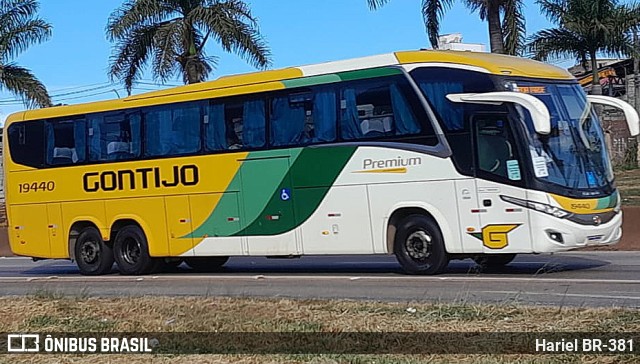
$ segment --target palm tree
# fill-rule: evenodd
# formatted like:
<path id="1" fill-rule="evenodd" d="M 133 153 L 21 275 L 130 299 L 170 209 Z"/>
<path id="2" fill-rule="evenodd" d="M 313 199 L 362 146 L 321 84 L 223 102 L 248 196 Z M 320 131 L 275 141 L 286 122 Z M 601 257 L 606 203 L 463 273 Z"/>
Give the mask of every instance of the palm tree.
<path id="1" fill-rule="evenodd" d="M 48 39 L 51 35 L 51 25 L 36 16 L 39 5 L 37 0 L 0 0 L 0 90 L 6 90 L 20 97 L 27 107 L 46 107 L 51 105 L 50 97 L 45 87 L 34 75 L 30 70 L 16 64 L 11 60 L 35 43 L 39 43 Z"/>
<path id="2" fill-rule="evenodd" d="M 523 12 L 523 0 L 463 0 L 464 4 L 474 12 L 478 12 L 481 20 L 487 21 L 489 33 L 491 52 L 496 53 L 516 55 L 522 50 L 525 40 L 525 20 Z M 422 0 L 421 9 L 430 42 L 434 48 L 438 49 L 438 39 L 441 21 L 444 14 L 453 4 L 453 0 Z M 367 0 L 369 7 L 375 10 L 386 4 L 390 0 Z"/>
<path id="3" fill-rule="evenodd" d="M 111 14 L 106 30 L 109 40 L 116 43 L 110 65 L 109 75 L 113 79 L 118 79 L 124 83 L 128 93 L 139 77 L 145 65 L 150 59 L 154 78 L 163 82 L 172 78 L 179 72 L 182 76 L 184 83 L 194 83 L 206 80 L 216 64 L 217 58 L 206 55 L 204 48 L 208 39 L 212 38 L 219 42 L 225 51 L 236 53 L 256 67 L 264 68 L 269 65 L 270 52 L 258 29 L 257 22 L 247 5 L 242 0 L 128 0 Z"/>
<path id="4" fill-rule="evenodd" d="M 557 60 L 569 57 L 574 57 L 587 69 L 587 59 L 591 62 L 590 68 L 592 72 L 592 92 L 597 94 L 601 93 L 597 63 L 597 53 L 617 56 L 630 54 L 633 48 L 630 31 L 640 24 L 640 6 L 636 4 L 626 5 L 620 5 L 617 0 L 538 0 L 542 11 L 550 21 L 557 24 L 556 28 L 545 29 L 537 32 L 531 37 L 526 47 L 533 58 L 540 60 Z"/>

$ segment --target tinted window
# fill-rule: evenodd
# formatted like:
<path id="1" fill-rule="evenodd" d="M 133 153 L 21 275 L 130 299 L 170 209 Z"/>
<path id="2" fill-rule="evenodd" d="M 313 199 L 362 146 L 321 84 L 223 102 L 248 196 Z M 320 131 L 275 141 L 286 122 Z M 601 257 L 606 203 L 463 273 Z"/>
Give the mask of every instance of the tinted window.
<path id="1" fill-rule="evenodd" d="M 520 163 L 517 151 L 517 146 L 513 137 L 508 119 L 506 114 L 501 115 L 497 114 L 477 115 L 474 116 L 476 137 L 476 150 L 478 170 L 478 176 L 501 181 L 522 181 Z"/>
<path id="2" fill-rule="evenodd" d="M 460 69 L 436 67 L 425 67 L 413 70 L 411 74 L 430 105 L 439 122 L 446 136 L 453 153 L 452 158 L 457 169 L 461 174 L 473 175 L 473 154 L 470 121 L 471 115 L 480 110 L 503 110 L 505 107 L 499 108 L 482 105 L 450 102 L 445 95 L 452 93 L 463 93 L 486 92 L 495 90 L 494 84 L 488 75 L 483 73 Z"/>
<path id="3" fill-rule="evenodd" d="M 305 91 L 299 90 L 290 94 L 273 98 L 270 102 L 270 115 L 271 145 L 276 146 L 302 145 L 319 142 L 330 142 L 335 140 L 337 115 L 336 100 L 336 92 L 331 88 L 326 87 Z"/>
<path id="4" fill-rule="evenodd" d="M 421 134 L 422 126 L 417 117 L 417 112 L 423 117 L 423 111 L 405 80 L 400 76 L 355 83 L 346 87 L 341 90 L 340 105 L 340 125 L 342 138 L 347 140 L 402 136 Z"/>
<path id="5" fill-rule="evenodd" d="M 11 159 L 16 163 L 33 167 L 41 167 L 44 163 L 44 148 L 45 144 L 44 121 L 26 121 L 28 122 L 16 123 L 9 126 L 8 130 L 9 146 Z"/>
<path id="6" fill-rule="evenodd" d="M 200 150 L 200 141 L 201 135 L 200 130 L 201 112 L 199 103 L 188 103 L 168 106 L 156 107 L 150 108 L 143 111 L 145 126 L 144 130 L 145 150 L 145 156 L 162 156 L 181 155 L 196 152 Z"/>
<path id="7" fill-rule="evenodd" d="M 207 150 L 215 151 L 218 150 L 233 150 L 262 147 L 266 144 L 265 125 L 265 114 L 264 101 L 260 100 L 251 100 L 243 102 L 230 100 L 224 103 L 217 103 L 213 104 L 208 107 L 205 119 L 206 144 Z"/>
<path id="8" fill-rule="evenodd" d="M 495 88 L 492 81 L 488 75 L 483 73 L 473 71 L 449 68 L 431 67 L 419 68 L 411 72 L 411 76 L 415 79 L 424 95 L 439 119 L 442 125 L 445 130 L 468 130 L 468 119 L 465 119 L 465 109 L 470 104 L 456 103 L 447 100 L 446 95 L 452 93 L 470 93 L 494 91 Z"/>
<path id="9" fill-rule="evenodd" d="M 102 161 L 125 160 L 134 158 L 140 156 L 140 140 L 141 118 L 140 113 L 96 114 L 88 116 L 89 130 L 88 128 L 90 161 Z"/>
<path id="10" fill-rule="evenodd" d="M 84 119 L 77 119 L 73 120 L 45 121 L 46 143 L 46 162 L 50 165 L 70 165 L 85 161 L 86 145 L 86 124 Z"/>

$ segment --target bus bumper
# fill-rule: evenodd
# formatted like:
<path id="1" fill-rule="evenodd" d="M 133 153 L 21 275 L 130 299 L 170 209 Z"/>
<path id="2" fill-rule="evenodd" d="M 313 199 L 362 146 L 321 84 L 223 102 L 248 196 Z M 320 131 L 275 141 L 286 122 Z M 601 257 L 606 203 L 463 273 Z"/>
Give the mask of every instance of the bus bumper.
<path id="1" fill-rule="evenodd" d="M 540 214 L 536 214 L 535 218 L 539 222 L 534 226 L 533 233 L 533 249 L 535 253 L 554 252 L 565 251 L 584 247 L 595 246 L 606 246 L 615 244 L 619 242 L 622 236 L 622 212 L 620 211 L 608 222 L 597 226 L 593 225 L 581 225 L 574 222 Z"/>

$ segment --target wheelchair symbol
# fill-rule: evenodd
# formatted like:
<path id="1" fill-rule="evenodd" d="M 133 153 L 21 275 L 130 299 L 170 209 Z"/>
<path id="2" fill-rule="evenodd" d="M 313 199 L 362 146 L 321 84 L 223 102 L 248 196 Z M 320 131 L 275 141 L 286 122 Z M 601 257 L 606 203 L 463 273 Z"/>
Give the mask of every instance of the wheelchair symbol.
<path id="1" fill-rule="evenodd" d="M 286 188 L 281 190 L 281 194 L 280 196 L 281 200 L 286 201 L 290 199 L 290 190 Z"/>

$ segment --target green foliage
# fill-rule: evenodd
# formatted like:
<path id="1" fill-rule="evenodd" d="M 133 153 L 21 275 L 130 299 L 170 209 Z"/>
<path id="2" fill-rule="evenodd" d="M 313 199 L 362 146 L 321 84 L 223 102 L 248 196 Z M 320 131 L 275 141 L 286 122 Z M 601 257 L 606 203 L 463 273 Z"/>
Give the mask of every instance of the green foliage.
<path id="1" fill-rule="evenodd" d="M 540 60 L 561 60 L 568 57 L 575 57 L 583 66 L 587 66 L 587 57 L 591 59 L 593 69 L 597 53 L 617 56 L 631 54 L 632 48 L 630 30 L 640 24 L 640 6 L 636 4 L 620 5 L 617 0 L 538 0 L 542 13 L 558 27 L 537 31 L 530 39 L 526 47 L 531 57 Z M 598 84 L 597 72 L 594 72 L 593 85 Z"/>
<path id="2" fill-rule="evenodd" d="M 620 167 L 626 170 L 634 169 L 638 168 L 638 159 L 637 161 L 638 153 L 638 143 L 637 139 L 631 139 L 625 151 L 624 158 Z"/>
<path id="3" fill-rule="evenodd" d="M 43 20 L 36 16 L 39 5 L 36 0 L 0 0 L 0 90 L 6 90 L 22 98 L 27 107 L 45 107 L 51 105 L 51 100 L 45 87 L 35 76 L 31 71 L 12 62 L 13 59 L 26 50 L 33 44 L 45 41 L 51 36 L 51 26 Z"/>
<path id="4" fill-rule="evenodd" d="M 523 10 L 524 4 L 522 0 L 463 0 L 464 4 L 473 12 L 477 12 L 483 21 L 488 21 L 491 47 L 492 52 L 514 55 L 521 54 L 524 48 L 526 28 Z M 422 0 L 421 7 L 424 20 L 430 42 L 434 48 L 438 48 L 438 39 L 441 21 L 445 13 L 453 4 L 454 0 Z M 377 10 L 391 0 L 367 0 L 368 6 L 373 10 Z M 491 16 L 498 21 L 495 25 L 490 20 Z"/>
<path id="5" fill-rule="evenodd" d="M 109 40 L 116 43 L 111 57 L 109 74 L 112 79 L 117 79 L 123 82 L 129 93 L 147 63 L 151 63 L 154 78 L 163 82 L 181 73 L 184 83 L 192 83 L 204 81 L 213 70 L 217 61 L 217 57 L 207 56 L 204 48 L 207 41 L 212 38 L 220 44 L 223 50 L 237 54 L 257 67 L 263 68 L 269 65 L 270 52 L 258 29 L 257 23 L 248 6 L 242 0 L 128 0 L 111 14 L 106 30 Z"/>

